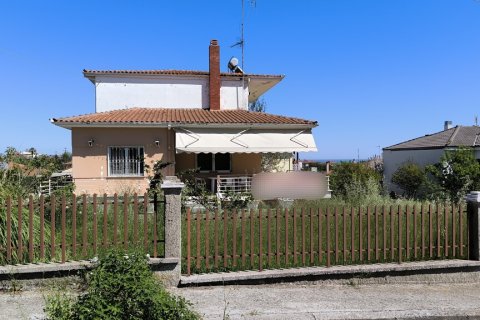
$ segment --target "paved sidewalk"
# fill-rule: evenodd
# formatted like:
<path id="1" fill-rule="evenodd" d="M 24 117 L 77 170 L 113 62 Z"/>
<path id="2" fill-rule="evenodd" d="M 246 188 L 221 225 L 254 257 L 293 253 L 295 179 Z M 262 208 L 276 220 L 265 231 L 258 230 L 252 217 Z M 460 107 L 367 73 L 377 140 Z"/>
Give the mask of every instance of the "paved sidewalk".
<path id="1" fill-rule="evenodd" d="M 350 284 L 330 284 L 314 283 L 298 283 L 259 285 L 241 285 L 227 286 L 175 288 L 173 292 L 184 297 L 192 302 L 194 308 L 207 319 L 341 319 L 397 319 L 442 317 L 442 319 L 480 319 L 480 287 L 479 283 L 437 284 L 363 284 L 359 285 L 354 282 Z"/>

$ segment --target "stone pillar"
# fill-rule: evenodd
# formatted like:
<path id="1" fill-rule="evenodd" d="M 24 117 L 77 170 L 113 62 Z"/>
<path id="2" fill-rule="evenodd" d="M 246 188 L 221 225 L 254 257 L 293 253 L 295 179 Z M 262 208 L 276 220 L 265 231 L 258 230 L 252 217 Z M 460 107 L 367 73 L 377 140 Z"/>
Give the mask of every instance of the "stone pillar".
<path id="1" fill-rule="evenodd" d="M 178 258 L 181 262 L 181 194 L 182 190 L 185 185 L 175 176 L 167 176 L 161 185 L 161 189 L 163 190 L 165 199 L 165 258 Z"/>
<path id="2" fill-rule="evenodd" d="M 466 196 L 467 204 L 468 230 L 469 234 L 469 260 L 480 260 L 480 227 L 479 223 L 480 207 L 480 191 L 472 191 Z"/>

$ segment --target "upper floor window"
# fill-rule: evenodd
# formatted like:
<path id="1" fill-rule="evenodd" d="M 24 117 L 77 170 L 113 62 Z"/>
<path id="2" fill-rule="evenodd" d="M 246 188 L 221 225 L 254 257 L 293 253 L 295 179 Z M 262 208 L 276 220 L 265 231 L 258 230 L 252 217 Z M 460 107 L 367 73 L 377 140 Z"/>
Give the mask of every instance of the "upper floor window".
<path id="1" fill-rule="evenodd" d="M 197 168 L 202 172 L 210 172 L 214 171 L 219 172 L 231 172 L 231 153 L 218 153 L 214 154 L 210 153 L 198 153 L 197 156 Z"/>
<path id="2" fill-rule="evenodd" d="M 144 147 L 108 147 L 108 162 L 109 176 L 144 176 Z"/>

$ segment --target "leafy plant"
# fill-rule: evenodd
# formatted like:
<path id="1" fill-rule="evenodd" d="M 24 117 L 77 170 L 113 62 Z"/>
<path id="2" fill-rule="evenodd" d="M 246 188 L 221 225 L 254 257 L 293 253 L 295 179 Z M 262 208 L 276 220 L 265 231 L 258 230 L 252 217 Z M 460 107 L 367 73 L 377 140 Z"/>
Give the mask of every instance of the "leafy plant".
<path id="1" fill-rule="evenodd" d="M 336 197 L 344 198 L 347 200 L 354 199 L 356 201 L 366 197 L 378 197 L 380 194 L 380 175 L 376 170 L 363 163 L 344 162 L 335 165 L 333 172 L 330 176 L 330 187 L 332 190 L 332 194 Z"/>
<path id="2" fill-rule="evenodd" d="M 424 170 L 420 166 L 415 163 L 411 162 L 406 162 L 397 169 L 394 173 L 391 181 L 397 185 L 405 191 L 405 196 L 408 198 L 415 198 L 418 194 L 418 192 L 426 180 L 426 175 Z"/>
<path id="3" fill-rule="evenodd" d="M 227 210 L 239 209 L 246 208 L 254 199 L 252 194 L 248 192 L 234 192 L 230 191 L 226 194 L 225 198 L 222 202 L 222 207 Z"/>
<path id="4" fill-rule="evenodd" d="M 101 258 L 89 276 L 87 292 L 71 303 L 65 300 L 69 297 L 55 297 L 47 301 L 46 311 L 52 310 L 48 315 L 50 320 L 63 319 L 152 319 L 199 319 L 198 315 L 190 310 L 188 304 L 185 299 L 170 295 L 163 287 L 154 276 L 147 263 L 146 257 L 139 253 L 126 254 L 118 251 L 107 253 L 105 257 Z"/>
<path id="5" fill-rule="evenodd" d="M 451 201 L 456 203 L 462 200 L 469 191 L 480 188 L 480 165 L 475 158 L 474 150 L 471 148 L 463 147 L 458 149 L 446 151 L 441 158 L 439 163 L 432 165 L 426 167 L 426 171 L 430 174 L 433 179 L 440 187 Z"/>
<path id="6" fill-rule="evenodd" d="M 149 165 L 145 165 L 145 169 L 146 167 L 148 174 L 150 170 L 151 169 L 153 170 L 152 171 L 153 175 L 149 175 L 148 178 L 150 183 L 149 186 L 149 190 L 153 192 L 155 192 L 159 191 L 160 184 L 162 183 L 163 179 L 163 174 L 162 170 L 171 165 L 175 163 L 171 162 L 163 162 L 163 160 L 161 160 L 154 162 L 153 167 L 154 168 L 149 168 L 151 167 Z"/>

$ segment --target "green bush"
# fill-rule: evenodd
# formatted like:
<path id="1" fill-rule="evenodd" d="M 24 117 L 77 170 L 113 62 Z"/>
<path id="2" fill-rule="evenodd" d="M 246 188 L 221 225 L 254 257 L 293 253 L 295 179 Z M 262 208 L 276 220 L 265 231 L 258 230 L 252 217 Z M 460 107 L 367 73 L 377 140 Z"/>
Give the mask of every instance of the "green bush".
<path id="1" fill-rule="evenodd" d="M 380 183 L 380 174 L 363 163 L 344 162 L 335 165 L 333 173 L 330 176 L 330 187 L 332 191 L 332 195 L 335 197 L 344 199 L 350 202 L 357 202 L 372 199 L 379 197 L 381 192 Z"/>
<path id="2" fill-rule="evenodd" d="M 420 189 L 426 180 L 426 175 L 424 170 L 418 165 L 412 162 L 406 162 L 399 167 L 394 173 L 392 177 L 391 181 L 403 189 L 407 198 L 416 198 Z"/>
<path id="3" fill-rule="evenodd" d="M 47 299 L 47 305 L 45 310 L 49 319 L 53 320 L 62 319 L 153 319 L 199 319 L 198 315 L 189 310 L 187 302 L 182 298 L 174 297 L 168 293 L 154 276 L 149 267 L 145 256 L 139 253 L 127 254 L 120 252 L 109 252 L 105 257 L 100 259 L 98 264 L 88 276 L 88 288 L 85 294 L 80 295 L 76 301 L 70 303 L 64 299 Z"/>
<path id="4" fill-rule="evenodd" d="M 464 147 L 454 150 L 446 151 L 441 158 L 439 163 L 432 165 L 426 167 L 426 170 L 431 176 L 441 189 L 451 201 L 456 203 L 462 200 L 465 195 L 470 191 L 478 189 L 480 186 L 480 165 L 475 158 L 474 150 L 471 148 Z"/>

